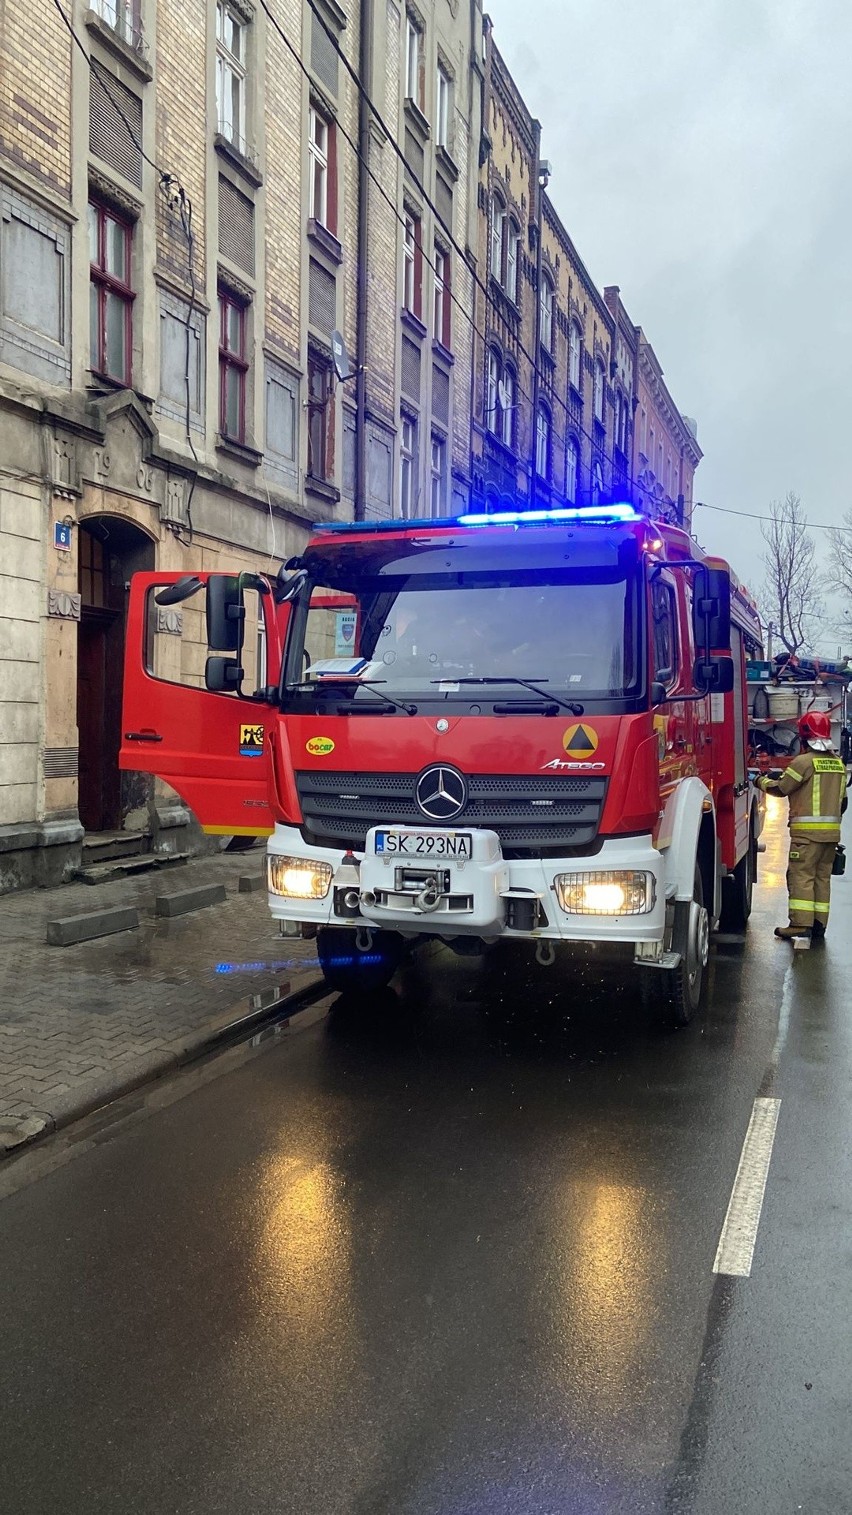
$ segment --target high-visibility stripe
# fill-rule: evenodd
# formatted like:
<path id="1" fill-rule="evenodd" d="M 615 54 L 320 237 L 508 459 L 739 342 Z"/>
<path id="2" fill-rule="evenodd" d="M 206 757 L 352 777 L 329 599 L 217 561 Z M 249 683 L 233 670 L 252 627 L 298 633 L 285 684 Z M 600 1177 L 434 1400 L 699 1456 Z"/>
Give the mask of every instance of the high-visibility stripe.
<path id="1" fill-rule="evenodd" d="M 807 834 L 813 833 L 822 835 L 827 832 L 840 832 L 840 820 L 831 820 L 824 822 L 803 822 L 797 817 L 793 817 L 790 823 L 791 831 L 797 829 Z"/>
<path id="2" fill-rule="evenodd" d="M 840 815 L 824 814 L 815 813 L 811 815 L 795 815 L 791 817 L 791 825 L 796 825 L 804 823 L 812 824 L 825 823 L 840 826 L 841 820 Z"/>
<path id="3" fill-rule="evenodd" d="M 788 902 L 790 911 L 801 911 L 806 913 L 812 911 L 816 908 L 813 900 L 802 900 L 790 898 Z"/>
<path id="4" fill-rule="evenodd" d="M 801 774 L 791 766 L 787 768 L 785 776 L 791 777 L 800 783 L 804 781 L 804 775 Z"/>
<path id="5" fill-rule="evenodd" d="M 820 791 L 820 776 L 816 771 L 813 776 L 812 795 L 812 802 L 814 814 L 810 817 L 802 817 L 806 821 L 819 821 L 827 819 L 829 817 L 823 817 L 820 813 L 821 798 Z"/>
<path id="6" fill-rule="evenodd" d="M 822 914 L 828 915 L 830 910 L 830 903 L 815 902 L 813 907 L 815 912 Z"/>

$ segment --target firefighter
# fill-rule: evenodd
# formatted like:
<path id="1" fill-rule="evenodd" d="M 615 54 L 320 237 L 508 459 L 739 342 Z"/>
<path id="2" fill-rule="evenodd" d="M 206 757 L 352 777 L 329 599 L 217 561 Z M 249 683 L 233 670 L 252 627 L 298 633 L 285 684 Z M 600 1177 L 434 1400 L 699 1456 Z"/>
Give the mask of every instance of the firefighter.
<path id="1" fill-rule="evenodd" d="M 820 940 L 825 937 L 830 905 L 830 884 L 836 849 L 840 841 L 841 816 L 846 807 L 846 768 L 832 748 L 830 720 L 826 713 L 810 712 L 798 721 L 802 749 L 778 779 L 760 777 L 757 786 L 768 793 L 787 796 L 789 800 L 790 849 L 787 876 L 789 900 L 789 924 L 775 928 L 775 936 L 784 939 L 803 937 Z"/>

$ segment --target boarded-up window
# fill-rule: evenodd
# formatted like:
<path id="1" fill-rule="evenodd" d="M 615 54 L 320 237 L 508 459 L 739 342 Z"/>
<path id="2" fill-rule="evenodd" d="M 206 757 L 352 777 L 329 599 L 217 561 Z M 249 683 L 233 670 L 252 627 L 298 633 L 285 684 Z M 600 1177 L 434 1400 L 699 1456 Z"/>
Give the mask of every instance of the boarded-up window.
<path id="1" fill-rule="evenodd" d="M 368 445 L 367 474 L 367 485 L 368 503 L 380 514 L 389 513 L 391 504 L 392 450 L 390 437 L 370 435 Z"/>
<path id="2" fill-rule="evenodd" d="M 405 162 L 417 179 L 422 181 L 424 174 L 424 166 L 425 162 L 423 146 L 411 130 L 405 129 L 404 152 Z"/>
<path id="3" fill-rule="evenodd" d="M 309 273 L 309 323 L 319 333 L 329 338 L 336 325 L 336 286 L 334 276 L 315 260 L 311 258 Z"/>
<path id="4" fill-rule="evenodd" d="M 311 49 L 311 67 L 318 80 L 336 96 L 338 89 L 338 55 L 332 41 L 317 15 L 313 13 L 312 18 Z"/>
<path id="5" fill-rule="evenodd" d="M 343 467 L 342 492 L 348 499 L 354 499 L 356 480 L 356 416 L 354 412 L 344 408 L 343 417 Z"/>
<path id="6" fill-rule="evenodd" d="M 142 143 L 142 100 L 117 79 L 92 59 L 90 78 L 90 124 L 89 143 L 90 151 L 136 186 L 142 187 L 142 153 L 136 143 Z"/>
<path id="7" fill-rule="evenodd" d="M 432 412 L 435 419 L 446 425 L 449 423 L 449 410 L 450 382 L 448 372 L 436 365 L 433 369 L 432 402 Z"/>
<path id="8" fill-rule="evenodd" d="M 266 369 L 265 466 L 283 481 L 295 487 L 297 472 L 298 444 L 298 409 L 299 379 L 282 365 L 267 359 Z"/>
<path id="9" fill-rule="evenodd" d="M 190 424 L 203 430 L 205 323 L 203 314 L 196 309 L 188 321 L 190 304 L 162 291 L 160 313 L 160 378 L 159 409 L 171 418 L 185 423 L 188 391 Z"/>
<path id="10" fill-rule="evenodd" d="M 452 232 L 453 226 L 453 192 L 451 187 L 439 174 L 436 178 L 436 185 L 435 202 L 439 217 L 444 227 L 448 232 Z"/>
<path id="11" fill-rule="evenodd" d="M 244 195 L 227 179 L 220 177 L 219 184 L 219 247 L 221 255 L 231 261 L 236 267 L 253 276 L 255 269 L 254 226 L 254 206 L 252 201 Z"/>
<path id="12" fill-rule="evenodd" d="M 421 377 L 421 356 L 419 347 L 409 339 L 404 337 L 402 341 L 401 386 L 402 393 L 412 399 L 419 401 L 420 397 Z"/>
<path id="13" fill-rule="evenodd" d="M 0 223 L 0 360 L 25 372 L 58 385 L 68 384 L 70 373 L 68 231 L 65 224 L 10 190 L 2 192 L 2 219 Z"/>

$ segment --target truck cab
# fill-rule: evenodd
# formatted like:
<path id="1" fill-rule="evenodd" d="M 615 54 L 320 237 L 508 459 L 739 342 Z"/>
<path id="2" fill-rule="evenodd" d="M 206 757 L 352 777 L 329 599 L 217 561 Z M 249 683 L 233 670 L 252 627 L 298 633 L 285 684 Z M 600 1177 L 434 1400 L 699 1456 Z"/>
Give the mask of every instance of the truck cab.
<path id="1" fill-rule="evenodd" d="M 534 940 L 541 963 L 589 942 L 627 957 L 654 985 L 676 1020 L 689 1019 L 699 1003 L 711 929 L 725 912 L 731 924 L 744 927 L 751 905 L 760 817 L 747 769 L 746 659 L 759 647 L 760 620 L 724 563 L 699 556 L 687 534 L 617 507 L 317 527 L 306 549 L 274 579 L 204 574 L 184 585 L 168 575 L 142 574 L 132 584 L 121 764 L 158 773 L 183 795 L 207 830 L 267 833 L 269 906 L 285 932 L 314 936 L 328 982 L 343 988 L 386 980 L 413 942 L 435 937 L 464 952 L 502 940 Z M 206 662 L 192 684 L 157 677 L 149 630 L 157 604 L 205 593 Z"/>

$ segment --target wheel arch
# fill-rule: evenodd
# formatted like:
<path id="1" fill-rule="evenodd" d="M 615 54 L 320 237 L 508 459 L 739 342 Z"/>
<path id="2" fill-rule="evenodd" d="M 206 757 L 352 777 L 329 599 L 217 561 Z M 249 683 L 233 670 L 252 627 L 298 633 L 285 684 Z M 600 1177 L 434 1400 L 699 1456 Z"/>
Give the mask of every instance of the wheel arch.
<path id="1" fill-rule="evenodd" d="M 712 915 L 717 915 L 715 904 L 718 887 L 716 855 L 716 825 L 715 808 L 710 791 L 700 779 L 693 777 L 682 782 L 676 797 L 670 844 L 666 853 L 666 897 L 682 901 L 692 900 L 696 861 L 701 869 L 705 900 Z"/>

